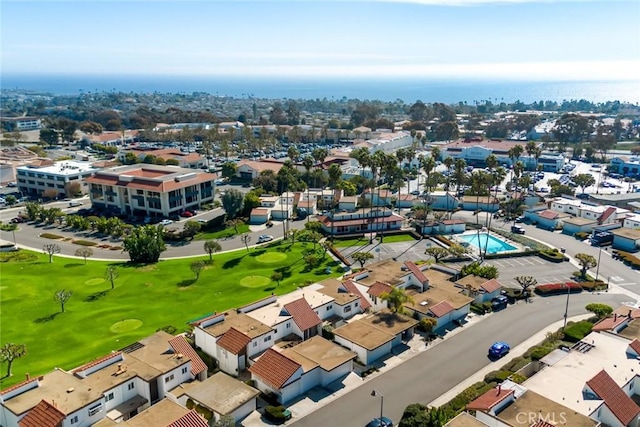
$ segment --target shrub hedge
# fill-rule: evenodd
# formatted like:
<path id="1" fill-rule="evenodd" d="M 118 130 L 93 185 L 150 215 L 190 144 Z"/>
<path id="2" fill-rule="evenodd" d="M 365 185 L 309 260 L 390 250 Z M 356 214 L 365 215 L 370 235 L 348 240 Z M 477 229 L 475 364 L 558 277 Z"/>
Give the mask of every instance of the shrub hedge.
<path id="1" fill-rule="evenodd" d="M 277 424 L 281 424 L 285 422 L 286 418 L 284 414 L 285 408 L 284 406 L 265 406 L 265 416 L 268 420 Z"/>
<path id="2" fill-rule="evenodd" d="M 564 261 L 564 254 L 563 254 L 556 249 L 551 249 L 553 250 L 543 250 L 539 251 L 539 256 L 544 259 L 551 262 L 559 263 Z"/>
<path id="3" fill-rule="evenodd" d="M 634 268 L 640 268 L 640 258 L 639 258 L 632 254 L 628 252 L 617 250 L 612 252 L 615 259 L 619 259 L 621 260 L 626 264 Z"/>
<path id="4" fill-rule="evenodd" d="M 579 240 L 583 240 L 587 239 L 590 235 L 589 233 L 585 232 L 578 232 L 576 233 L 575 233 L 574 237 Z"/>
<path id="5" fill-rule="evenodd" d="M 52 239 L 56 240 L 63 239 L 64 236 L 59 235 L 51 233 L 44 233 L 40 234 L 40 237 L 48 239 Z"/>
<path id="6" fill-rule="evenodd" d="M 572 324 L 568 326 L 564 329 L 565 340 L 572 342 L 578 342 L 591 332 L 593 325 L 591 322 L 585 320 Z"/>
<path id="7" fill-rule="evenodd" d="M 564 283 L 555 283 L 538 285 L 533 289 L 537 294 L 546 296 L 551 295 L 566 293 L 568 287 L 570 293 L 578 293 L 582 292 L 582 286 L 575 282 L 568 282 Z"/>
<path id="8" fill-rule="evenodd" d="M 457 414 L 459 412 L 465 409 L 466 405 L 497 385 L 493 382 L 487 384 L 483 381 L 474 384 L 467 388 L 442 407 L 446 410 L 448 409 Z"/>
<path id="9" fill-rule="evenodd" d="M 80 240 L 75 240 L 71 243 L 78 245 L 85 246 L 93 246 L 97 245 L 97 243 L 92 241 Z"/>

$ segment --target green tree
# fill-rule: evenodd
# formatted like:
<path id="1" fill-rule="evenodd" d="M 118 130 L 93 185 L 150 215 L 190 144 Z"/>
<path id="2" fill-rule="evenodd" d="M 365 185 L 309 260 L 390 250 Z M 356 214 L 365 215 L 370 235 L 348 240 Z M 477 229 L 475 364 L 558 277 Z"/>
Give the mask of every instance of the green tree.
<path id="1" fill-rule="evenodd" d="M 586 311 L 592 312 L 595 315 L 600 319 L 607 317 L 612 314 L 613 308 L 607 304 L 599 303 L 591 303 L 585 306 Z"/>
<path id="2" fill-rule="evenodd" d="M 309 270 L 318 266 L 321 264 L 322 260 L 314 251 L 311 251 L 303 256 L 303 261 L 304 261 L 307 268 Z"/>
<path id="3" fill-rule="evenodd" d="M 0 362 L 7 362 L 7 372 L 6 377 L 12 376 L 12 368 L 13 362 L 17 359 L 24 357 L 27 353 L 27 349 L 25 344 L 5 343 L 0 349 Z"/>
<path id="4" fill-rule="evenodd" d="M 450 253 L 447 249 L 440 247 L 430 247 L 425 250 L 425 254 L 427 254 L 433 258 L 434 258 L 435 262 L 437 263 L 441 260 L 451 254 Z"/>
<path id="5" fill-rule="evenodd" d="M 276 192 L 278 188 L 278 182 L 276 174 L 273 170 L 269 169 L 261 171 L 259 175 L 253 181 L 254 187 L 259 188 L 263 188 L 264 192 L 271 193 Z"/>
<path id="6" fill-rule="evenodd" d="M 222 250 L 221 246 L 217 241 L 213 240 L 209 240 L 204 243 L 204 248 L 205 252 L 209 254 L 209 260 L 212 261 L 212 257 L 213 253 L 216 253 Z"/>
<path id="7" fill-rule="evenodd" d="M 87 247 L 82 247 L 84 248 L 80 248 L 75 251 L 75 256 L 84 258 L 84 262 L 86 266 L 87 260 L 87 258 L 92 256 L 93 255 L 93 251 L 92 249 Z"/>
<path id="8" fill-rule="evenodd" d="M 584 193 L 586 188 L 591 186 L 595 184 L 596 182 L 594 177 L 590 174 L 579 174 L 573 177 L 573 179 L 574 183 L 579 186 L 582 190 L 583 195 Z"/>
<path id="9" fill-rule="evenodd" d="M 133 228 L 130 234 L 124 238 L 123 245 L 124 251 L 129 253 L 131 261 L 135 263 L 152 263 L 157 262 L 162 252 L 166 251 L 166 246 L 164 240 L 164 228 L 160 225 L 146 225 Z"/>
<path id="10" fill-rule="evenodd" d="M 196 282 L 199 278 L 201 273 L 204 269 L 206 264 L 202 261 L 194 261 L 190 263 L 190 268 L 193 273 L 194 273 Z"/>
<path id="11" fill-rule="evenodd" d="M 226 414 L 228 415 L 222 415 L 213 425 L 213 427 L 235 427 L 236 423 L 234 417 L 231 415 Z"/>
<path id="12" fill-rule="evenodd" d="M 73 291 L 69 290 L 61 289 L 63 290 L 56 291 L 54 294 L 54 301 L 55 301 L 60 304 L 61 308 L 61 312 L 64 313 L 65 311 L 65 305 L 71 297 L 73 295 Z"/>
<path id="13" fill-rule="evenodd" d="M 238 190 L 234 189 L 230 189 L 222 196 L 221 201 L 223 207 L 226 213 L 228 218 L 234 218 L 241 210 L 243 205 L 244 199 L 243 193 Z"/>
<path id="14" fill-rule="evenodd" d="M 115 265 L 109 265 L 105 271 L 104 278 L 105 276 L 105 280 L 109 281 L 111 286 L 111 290 L 115 288 L 115 281 L 119 276 L 119 272 L 116 267 Z"/>
<path id="15" fill-rule="evenodd" d="M 240 220 L 242 219 L 235 218 L 237 219 L 232 219 L 225 222 L 225 225 L 229 228 L 234 228 L 235 234 L 238 234 L 239 232 L 238 228 L 239 226 L 244 224 L 244 221 Z"/>
<path id="16" fill-rule="evenodd" d="M 271 280 L 277 283 L 277 285 L 278 287 L 280 283 L 283 278 L 283 273 L 279 271 L 274 271 L 272 275 L 271 276 Z"/>
<path id="17" fill-rule="evenodd" d="M 51 243 L 52 244 L 47 244 L 43 245 L 43 252 L 49 256 L 49 263 L 53 263 L 53 255 L 56 254 L 60 253 L 61 250 L 59 245 Z"/>
<path id="18" fill-rule="evenodd" d="M 197 221 L 190 220 L 185 222 L 184 227 L 184 231 L 183 231 L 186 236 L 193 238 L 201 229 L 202 225 Z"/>
<path id="19" fill-rule="evenodd" d="M 391 312 L 400 314 L 405 312 L 404 305 L 408 303 L 414 304 L 413 299 L 409 296 L 403 288 L 393 287 L 392 290 L 386 293 L 381 293 L 380 298 L 384 301 L 386 301 Z"/>
<path id="20" fill-rule="evenodd" d="M 529 289 L 536 286 L 538 282 L 537 281 L 534 277 L 530 276 L 519 276 L 515 277 L 515 279 L 518 283 L 522 289 L 522 295 L 526 297 L 529 293 Z"/>
<path id="21" fill-rule="evenodd" d="M 12 206 L 17 203 L 17 199 L 14 195 L 10 194 L 5 197 L 5 201 L 7 205 Z"/>
<path id="22" fill-rule="evenodd" d="M 236 176 L 237 171 L 237 167 L 235 163 L 231 162 L 226 162 L 222 165 L 221 169 L 221 173 L 223 178 L 226 178 L 231 179 Z"/>
<path id="23" fill-rule="evenodd" d="M 597 262 L 594 256 L 583 253 L 579 253 L 575 255 L 575 257 L 581 267 L 581 275 L 582 279 L 586 279 L 587 269 L 593 268 L 597 266 Z"/>
<path id="24" fill-rule="evenodd" d="M 248 244 L 249 244 L 251 240 L 251 236 L 249 234 L 245 233 L 246 234 L 242 234 L 240 237 L 241 242 L 245 245 L 247 252 L 249 252 Z"/>
<path id="25" fill-rule="evenodd" d="M 243 216 L 249 217 L 253 209 L 261 206 L 261 200 L 259 196 L 256 192 L 252 191 L 247 193 L 244 197 L 243 204 L 243 208 L 242 212 Z"/>
<path id="26" fill-rule="evenodd" d="M 361 268 L 364 268 L 364 264 L 369 260 L 374 258 L 374 257 L 371 253 L 367 252 L 356 252 L 351 255 L 354 261 L 359 262 L 361 266 Z"/>

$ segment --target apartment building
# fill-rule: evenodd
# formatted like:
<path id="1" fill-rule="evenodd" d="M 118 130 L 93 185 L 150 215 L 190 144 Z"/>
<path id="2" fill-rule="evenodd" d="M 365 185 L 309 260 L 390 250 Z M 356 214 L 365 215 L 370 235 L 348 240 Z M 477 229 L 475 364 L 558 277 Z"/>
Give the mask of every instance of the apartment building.
<path id="1" fill-rule="evenodd" d="M 93 177 L 86 179 L 92 204 L 95 208 L 131 215 L 157 217 L 169 217 L 191 209 L 199 209 L 204 204 L 214 203 L 216 174 L 176 167 L 144 164 L 136 164 L 125 166 L 119 166 L 99 171 Z"/>

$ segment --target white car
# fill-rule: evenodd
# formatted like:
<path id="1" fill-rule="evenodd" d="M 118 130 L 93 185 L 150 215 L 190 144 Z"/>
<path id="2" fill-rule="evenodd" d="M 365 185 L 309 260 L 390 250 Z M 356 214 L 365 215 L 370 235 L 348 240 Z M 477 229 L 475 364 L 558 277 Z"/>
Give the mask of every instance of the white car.
<path id="1" fill-rule="evenodd" d="M 258 239 L 258 243 L 262 243 L 271 241 L 275 238 L 271 235 L 260 235 Z"/>
<path id="2" fill-rule="evenodd" d="M 169 225 L 173 223 L 173 221 L 169 219 L 165 219 L 161 221 L 160 220 L 160 224 L 164 226 Z"/>

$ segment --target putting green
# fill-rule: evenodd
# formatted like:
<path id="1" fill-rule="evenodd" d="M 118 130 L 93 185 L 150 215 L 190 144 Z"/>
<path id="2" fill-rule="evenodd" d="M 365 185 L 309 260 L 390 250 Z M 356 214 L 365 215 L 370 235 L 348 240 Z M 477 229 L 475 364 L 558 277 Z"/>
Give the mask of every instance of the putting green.
<path id="1" fill-rule="evenodd" d="M 283 253 L 277 252 L 268 252 L 263 254 L 256 257 L 256 261 L 263 263 L 275 263 L 283 261 L 287 258 L 287 255 Z"/>
<path id="2" fill-rule="evenodd" d="M 125 319 L 121 321 L 114 323 L 110 328 L 111 332 L 118 333 L 123 333 L 132 331 L 137 329 L 142 326 L 143 322 L 138 319 Z"/>
<path id="3" fill-rule="evenodd" d="M 102 278 L 95 278 L 87 280 L 83 283 L 90 286 L 102 284 L 102 283 L 106 281 Z"/>
<path id="4" fill-rule="evenodd" d="M 270 279 L 264 276 L 256 275 L 250 275 L 252 276 L 247 276 L 240 280 L 240 285 L 246 287 L 255 288 L 264 286 L 270 283 L 271 281 Z"/>

